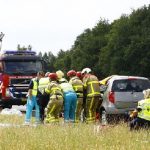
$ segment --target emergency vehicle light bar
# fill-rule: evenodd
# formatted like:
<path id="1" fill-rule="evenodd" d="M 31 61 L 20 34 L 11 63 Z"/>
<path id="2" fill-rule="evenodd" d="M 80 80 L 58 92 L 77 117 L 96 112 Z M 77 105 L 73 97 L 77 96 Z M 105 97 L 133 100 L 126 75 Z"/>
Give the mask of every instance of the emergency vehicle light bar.
<path id="1" fill-rule="evenodd" d="M 10 55 L 36 55 L 36 52 L 32 51 L 22 50 L 14 51 L 10 50 L 12 51 L 7 50 L 3 52 L 3 54 Z"/>

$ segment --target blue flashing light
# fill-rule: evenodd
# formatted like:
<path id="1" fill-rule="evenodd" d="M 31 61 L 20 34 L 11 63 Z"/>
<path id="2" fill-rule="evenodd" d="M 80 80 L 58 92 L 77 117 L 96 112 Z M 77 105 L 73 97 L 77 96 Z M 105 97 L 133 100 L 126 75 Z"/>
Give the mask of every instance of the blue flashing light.
<path id="1" fill-rule="evenodd" d="M 21 50 L 6 50 L 2 53 L 8 55 L 36 55 L 36 52 L 35 51 Z"/>

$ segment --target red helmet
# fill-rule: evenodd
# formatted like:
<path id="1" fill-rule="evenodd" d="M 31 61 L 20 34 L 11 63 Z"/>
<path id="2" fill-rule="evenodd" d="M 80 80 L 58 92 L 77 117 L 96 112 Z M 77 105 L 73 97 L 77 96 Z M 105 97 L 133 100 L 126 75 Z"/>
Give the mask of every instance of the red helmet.
<path id="1" fill-rule="evenodd" d="M 76 71 L 74 70 L 70 70 L 67 74 L 68 77 L 75 76 L 76 76 Z"/>
<path id="2" fill-rule="evenodd" d="M 81 71 L 77 71 L 79 72 L 76 72 L 76 76 L 80 78 L 81 80 L 82 76 L 82 75 Z"/>
<path id="3" fill-rule="evenodd" d="M 53 80 L 57 80 L 57 78 L 58 78 L 56 73 L 49 73 L 48 77 Z"/>

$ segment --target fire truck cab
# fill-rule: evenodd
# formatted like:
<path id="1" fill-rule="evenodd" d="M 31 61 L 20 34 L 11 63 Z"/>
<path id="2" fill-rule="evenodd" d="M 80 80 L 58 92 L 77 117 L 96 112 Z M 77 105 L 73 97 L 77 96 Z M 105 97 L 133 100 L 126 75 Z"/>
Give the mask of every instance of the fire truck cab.
<path id="1" fill-rule="evenodd" d="M 37 72 L 43 70 L 43 65 L 42 60 L 40 56 L 36 55 L 36 52 L 32 51 L 28 51 L 20 50 L 14 51 L 11 50 L 7 51 L 0 52 L 0 106 L 4 108 L 9 107 L 7 108 L 11 108 L 12 105 L 22 105 L 26 104 L 26 96 L 28 91 L 28 87 L 31 79 L 36 76 Z"/>

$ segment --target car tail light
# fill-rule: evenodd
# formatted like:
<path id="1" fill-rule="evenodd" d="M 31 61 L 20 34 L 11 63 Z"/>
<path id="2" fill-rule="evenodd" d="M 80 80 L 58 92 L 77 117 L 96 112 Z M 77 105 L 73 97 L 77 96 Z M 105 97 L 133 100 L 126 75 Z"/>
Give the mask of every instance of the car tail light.
<path id="1" fill-rule="evenodd" d="M 108 97 L 109 101 L 112 103 L 116 102 L 115 101 L 115 96 L 113 91 L 110 91 Z"/>
<path id="2" fill-rule="evenodd" d="M 132 77 L 128 77 L 128 80 L 136 80 L 138 78 Z"/>

